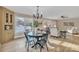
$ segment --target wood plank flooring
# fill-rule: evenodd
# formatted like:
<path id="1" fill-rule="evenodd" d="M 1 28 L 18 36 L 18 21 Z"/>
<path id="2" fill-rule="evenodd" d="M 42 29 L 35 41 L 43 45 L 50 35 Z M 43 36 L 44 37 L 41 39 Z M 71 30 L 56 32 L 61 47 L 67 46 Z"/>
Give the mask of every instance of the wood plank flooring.
<path id="1" fill-rule="evenodd" d="M 25 49 L 25 40 L 27 39 L 23 38 L 18 38 L 20 39 L 16 39 L 12 41 L 6 43 L 2 45 L 1 50 L 1 52 L 29 52 L 27 50 L 27 46 Z M 70 36 L 65 39 L 59 38 L 57 38 L 49 37 L 48 41 L 49 39 L 53 45 L 55 42 L 57 44 L 61 42 L 62 40 L 62 44 L 60 44 L 66 47 L 68 46 L 70 48 L 72 45 L 72 49 L 76 50 L 76 48 L 78 52 L 79 50 L 78 51 L 79 47 L 79 36 Z M 36 48 L 31 48 L 31 46 L 29 51 L 32 52 L 40 52 L 40 48 L 34 49 Z M 45 45 L 44 48 L 42 51 L 43 52 L 47 52 L 47 49 Z M 52 51 L 51 50 L 51 52 L 52 52 Z M 74 52 L 74 51 L 73 50 L 73 52 Z"/>
<path id="2" fill-rule="evenodd" d="M 27 52 L 27 46 L 25 49 L 25 38 L 20 38 L 22 39 L 17 39 L 6 43 L 2 45 L 1 52 Z M 33 52 L 40 52 L 40 49 L 38 47 L 37 49 L 29 47 L 31 48 L 29 48 L 30 50 L 28 51 Z M 42 52 L 46 52 L 47 51 L 45 46 L 43 50 L 42 51 Z"/>

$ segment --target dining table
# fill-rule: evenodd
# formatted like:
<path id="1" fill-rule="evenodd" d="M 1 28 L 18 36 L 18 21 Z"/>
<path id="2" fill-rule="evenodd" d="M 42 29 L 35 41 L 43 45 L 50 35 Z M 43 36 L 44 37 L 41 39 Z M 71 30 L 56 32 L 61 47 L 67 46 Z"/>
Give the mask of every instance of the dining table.
<path id="1" fill-rule="evenodd" d="M 32 48 L 36 46 L 36 45 L 40 45 L 43 49 L 43 47 L 39 42 L 43 36 L 44 33 L 45 35 L 45 32 L 38 33 L 36 32 L 29 32 L 28 35 L 28 37 L 33 38 L 37 39 L 36 40 L 36 42 L 32 47 Z"/>

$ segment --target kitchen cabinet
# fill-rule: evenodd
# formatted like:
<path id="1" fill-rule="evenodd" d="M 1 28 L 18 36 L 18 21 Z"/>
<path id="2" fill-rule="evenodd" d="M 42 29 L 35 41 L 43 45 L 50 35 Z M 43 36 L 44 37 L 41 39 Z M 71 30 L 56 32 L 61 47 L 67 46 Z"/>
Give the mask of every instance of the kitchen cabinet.
<path id="1" fill-rule="evenodd" d="M 1 7 L 0 5 L 0 43 L 4 43 L 10 41 L 14 39 L 14 12 L 4 7 Z"/>

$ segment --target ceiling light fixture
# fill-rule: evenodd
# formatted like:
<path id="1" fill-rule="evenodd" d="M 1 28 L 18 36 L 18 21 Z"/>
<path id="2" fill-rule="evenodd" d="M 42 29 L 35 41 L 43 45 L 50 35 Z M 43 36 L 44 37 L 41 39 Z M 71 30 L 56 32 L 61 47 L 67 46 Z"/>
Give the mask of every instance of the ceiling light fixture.
<path id="1" fill-rule="evenodd" d="M 36 6 L 36 14 L 33 14 L 33 18 L 37 19 L 41 19 L 43 16 L 43 15 L 39 13 L 39 6 Z"/>

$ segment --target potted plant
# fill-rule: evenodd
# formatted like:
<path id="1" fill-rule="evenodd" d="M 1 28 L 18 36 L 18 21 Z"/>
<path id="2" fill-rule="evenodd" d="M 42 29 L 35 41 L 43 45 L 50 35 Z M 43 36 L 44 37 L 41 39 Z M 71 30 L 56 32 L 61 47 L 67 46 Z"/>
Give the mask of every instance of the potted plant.
<path id="1" fill-rule="evenodd" d="M 35 28 L 39 26 L 39 22 L 35 20 L 34 20 L 33 24 L 33 28 L 34 26 Z"/>
<path id="2" fill-rule="evenodd" d="M 35 34 L 37 31 L 37 27 L 39 26 L 39 22 L 35 20 L 34 19 L 33 25 Z"/>

